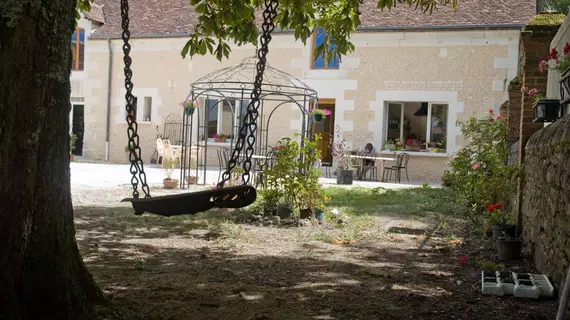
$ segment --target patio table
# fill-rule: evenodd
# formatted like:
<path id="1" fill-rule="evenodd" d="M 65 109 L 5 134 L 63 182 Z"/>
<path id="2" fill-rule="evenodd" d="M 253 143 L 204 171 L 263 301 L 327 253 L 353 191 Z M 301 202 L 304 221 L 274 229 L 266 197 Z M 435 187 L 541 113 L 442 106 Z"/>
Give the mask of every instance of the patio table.
<path id="1" fill-rule="evenodd" d="M 375 163 L 380 163 L 381 177 L 380 181 L 384 181 L 384 170 L 386 161 L 392 161 L 397 160 L 394 158 L 377 156 L 359 155 L 349 155 L 349 157 L 354 159 L 371 160 L 375 161 Z M 360 172 L 362 172 L 364 165 L 364 161 L 360 161 Z"/>

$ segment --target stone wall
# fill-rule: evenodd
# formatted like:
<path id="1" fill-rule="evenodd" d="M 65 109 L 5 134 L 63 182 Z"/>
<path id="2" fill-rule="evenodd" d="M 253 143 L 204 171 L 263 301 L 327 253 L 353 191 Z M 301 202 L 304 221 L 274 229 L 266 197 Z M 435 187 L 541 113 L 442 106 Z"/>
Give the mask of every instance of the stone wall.
<path id="1" fill-rule="evenodd" d="M 525 149 L 526 156 L 524 168 L 525 184 L 522 203 L 523 215 L 523 236 L 532 249 L 535 263 L 538 269 L 552 278 L 554 285 L 562 285 L 570 259 L 570 209 L 570 117 L 568 116 L 539 131 L 530 138 Z"/>

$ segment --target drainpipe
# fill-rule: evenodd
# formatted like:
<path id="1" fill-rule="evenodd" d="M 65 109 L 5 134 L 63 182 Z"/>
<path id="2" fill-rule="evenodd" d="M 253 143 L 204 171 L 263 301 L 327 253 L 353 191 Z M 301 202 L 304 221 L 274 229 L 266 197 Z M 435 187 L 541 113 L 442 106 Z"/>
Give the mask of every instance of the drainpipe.
<path id="1" fill-rule="evenodd" d="M 107 39 L 108 45 L 109 56 L 108 71 L 108 84 L 107 103 L 106 126 L 106 131 L 105 154 L 105 161 L 108 162 L 109 160 L 109 147 L 110 127 L 111 105 L 111 96 L 112 66 L 112 52 L 111 39 Z"/>

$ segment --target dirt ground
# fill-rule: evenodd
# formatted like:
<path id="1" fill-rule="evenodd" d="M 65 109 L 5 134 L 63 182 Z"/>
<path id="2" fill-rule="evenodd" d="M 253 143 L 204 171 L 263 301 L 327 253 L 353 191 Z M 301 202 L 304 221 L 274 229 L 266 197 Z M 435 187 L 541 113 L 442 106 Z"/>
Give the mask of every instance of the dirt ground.
<path id="1" fill-rule="evenodd" d="M 78 243 L 85 262 L 95 279 L 110 299 L 115 316 L 105 316 L 112 319 L 283 319 L 555 319 L 557 304 L 555 300 L 522 300 L 509 297 L 493 297 L 480 295 L 480 268 L 474 261 L 476 256 L 496 261 L 496 255 L 491 243 L 471 236 L 461 221 L 409 216 L 380 212 L 373 217 L 355 218 L 350 227 L 338 227 L 333 221 L 325 224 L 300 227 L 259 226 L 233 222 L 231 213 L 209 213 L 192 216 L 165 218 L 148 215 L 134 216 L 129 206 L 118 202 L 129 195 L 129 188 L 73 190 Z M 527 254 L 524 261 L 505 266 L 514 271 L 533 271 Z M 468 263 L 459 262 L 460 255 L 467 255 Z M 156 189 L 154 194 L 166 192 Z"/>

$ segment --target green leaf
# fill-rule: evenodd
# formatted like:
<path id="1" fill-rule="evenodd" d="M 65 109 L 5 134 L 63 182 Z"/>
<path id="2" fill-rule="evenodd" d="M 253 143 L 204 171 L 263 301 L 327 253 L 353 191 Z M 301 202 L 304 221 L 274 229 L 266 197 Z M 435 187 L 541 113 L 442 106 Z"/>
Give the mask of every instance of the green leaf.
<path id="1" fill-rule="evenodd" d="M 191 40 L 188 40 L 182 50 L 181 54 L 184 59 L 188 54 L 191 43 Z"/>
<path id="2" fill-rule="evenodd" d="M 205 55 L 207 52 L 207 47 L 206 42 L 202 39 L 201 41 L 200 39 L 199 50 L 200 55 Z"/>

